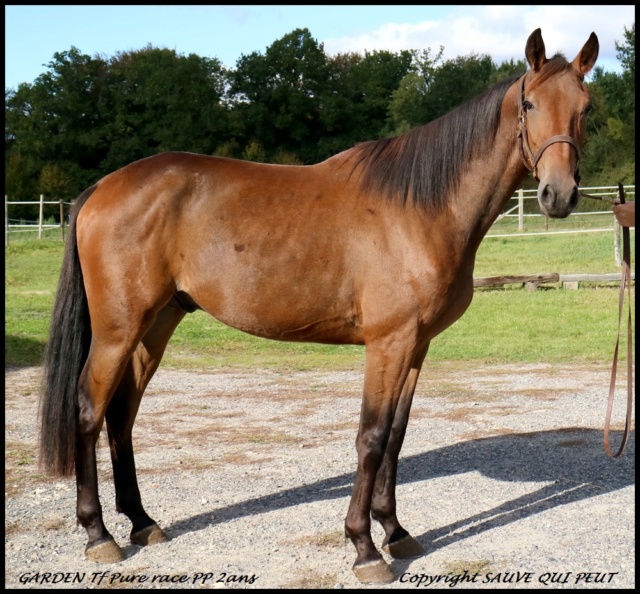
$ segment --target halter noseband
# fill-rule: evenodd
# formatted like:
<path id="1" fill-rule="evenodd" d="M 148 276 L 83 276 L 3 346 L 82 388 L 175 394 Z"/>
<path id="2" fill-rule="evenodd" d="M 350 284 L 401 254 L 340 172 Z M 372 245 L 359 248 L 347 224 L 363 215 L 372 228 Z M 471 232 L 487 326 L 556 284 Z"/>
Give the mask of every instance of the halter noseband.
<path id="1" fill-rule="evenodd" d="M 580 180 L 579 169 L 579 165 L 581 154 L 580 148 L 575 139 L 567 135 L 556 135 L 551 137 L 542 144 L 535 155 L 533 153 L 529 144 L 526 123 L 526 110 L 524 106 L 524 85 L 526 74 L 520 78 L 518 97 L 519 116 L 518 129 L 519 146 L 521 158 L 524 164 L 533 175 L 536 181 L 540 182 L 537 172 L 537 165 L 544 151 L 551 145 L 555 143 L 568 143 L 576 150 L 577 156 L 577 160 L 574 175 L 577 185 Z"/>

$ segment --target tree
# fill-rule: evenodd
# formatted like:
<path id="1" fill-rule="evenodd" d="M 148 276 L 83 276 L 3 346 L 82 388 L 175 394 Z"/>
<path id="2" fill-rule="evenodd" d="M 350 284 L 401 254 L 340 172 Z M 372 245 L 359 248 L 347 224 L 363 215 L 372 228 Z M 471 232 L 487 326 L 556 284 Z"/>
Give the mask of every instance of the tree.
<path id="1" fill-rule="evenodd" d="M 20 85 L 16 91 L 5 90 L 5 166 L 10 172 L 7 191 L 15 198 L 31 199 L 38 187 L 54 185 L 57 192 L 67 192 L 62 198 L 69 200 L 104 175 L 133 161 L 162 151 L 177 150 L 210 153 L 230 139 L 228 127 L 228 110 L 222 99 L 227 82 L 226 73 L 217 59 L 202 58 L 195 55 L 183 56 L 171 50 L 148 46 L 139 51 L 121 52 L 110 60 L 98 56 L 90 57 L 73 47 L 68 51 L 55 54 L 46 71 L 31 84 Z M 53 184 L 53 171 L 57 181 Z"/>
<path id="2" fill-rule="evenodd" d="M 438 53 L 431 58 L 431 48 L 419 51 L 415 50 L 411 52 L 412 60 L 409 72 L 404 76 L 392 94 L 388 109 L 389 113 L 388 135 L 399 134 L 403 133 L 414 127 L 427 123 L 424 102 L 426 93 L 433 81 L 438 65 L 442 57 L 444 47 L 440 46 Z"/>
<path id="3" fill-rule="evenodd" d="M 489 79 L 489 85 L 491 86 L 510 77 L 524 75 L 527 70 L 527 63 L 522 59 L 515 61 L 512 59 L 503 62 L 495 68 Z"/>
<path id="4" fill-rule="evenodd" d="M 329 72 L 323 46 L 313 39 L 307 28 L 295 30 L 272 44 L 266 51 L 265 55 L 255 52 L 238 60 L 236 69 L 232 76 L 231 91 L 236 107 L 242 114 L 245 125 L 243 132 L 245 139 L 255 138 L 264 148 L 268 157 L 281 149 L 300 155 L 305 162 L 313 161 L 315 155 L 314 145 L 321 136 L 322 127 L 319 118 L 322 93 L 328 82 Z"/>
<path id="5" fill-rule="evenodd" d="M 588 173 L 582 177 L 587 184 L 611 184 L 612 182 L 635 183 L 635 22 L 630 29 L 624 28 L 624 43 L 615 42 L 617 57 L 621 62 L 622 74 L 606 72 L 600 67 L 596 67 L 588 84 L 594 109 L 589 116 L 588 125 L 588 139 L 583 151 L 583 170 Z"/>
<path id="6" fill-rule="evenodd" d="M 436 71 L 432 82 L 426 90 L 423 103 L 426 120 L 431 121 L 447 113 L 456 107 L 479 94 L 490 85 L 491 76 L 495 69 L 495 67 L 489 55 L 472 54 L 445 61 Z"/>
<path id="7" fill-rule="evenodd" d="M 18 153 L 22 156 L 22 163 L 29 164 L 29 170 L 24 169 L 23 174 L 31 177 L 29 186 L 37 186 L 41 168 L 47 163 L 57 163 L 72 176 L 68 191 L 74 194 L 89 183 L 93 183 L 93 173 L 105 154 L 106 150 L 100 106 L 101 102 L 108 102 L 109 89 L 106 83 L 106 63 L 101 59 L 82 54 L 73 46 L 69 51 L 54 54 L 54 58 L 48 65 L 48 71 L 36 78 L 33 84 L 21 84 L 15 92 L 6 93 L 5 118 L 5 144 L 10 155 Z"/>
<path id="8" fill-rule="evenodd" d="M 148 46 L 141 50 L 119 53 L 110 61 L 109 76 L 110 86 L 113 91 L 113 104 L 109 106 L 108 143 L 109 148 L 101 167 L 105 173 L 138 159 L 164 151 L 180 150 L 211 154 L 217 146 L 229 140 L 227 111 L 221 102 L 226 81 L 226 73 L 218 59 L 202 58 L 194 54 L 186 56 L 178 54 L 173 50 Z"/>
<path id="9" fill-rule="evenodd" d="M 472 54 L 445 61 L 438 65 L 444 48 L 441 47 L 439 52 L 433 59 L 430 55 L 430 49 L 414 54 L 414 64 L 412 70 L 400 83 L 392 98 L 389 108 L 395 134 L 400 133 L 416 126 L 428 123 L 447 113 L 464 102 L 476 96 L 511 70 L 513 65 L 504 66 L 502 70 L 498 69 L 488 55 Z"/>
<path id="10" fill-rule="evenodd" d="M 608 184 L 619 181 L 627 183 L 634 183 L 633 165 L 635 161 L 635 152 L 634 109 L 629 112 L 627 100 L 625 75 L 604 71 L 601 67 L 595 67 L 589 87 L 593 109 L 587 119 L 587 142 L 584 147 L 582 156 L 583 184 L 589 185 Z"/>
<path id="11" fill-rule="evenodd" d="M 354 53 L 337 54 L 329 60 L 330 78 L 327 87 L 322 96 L 321 120 L 324 127 L 324 133 L 318 144 L 318 157 L 324 159 L 361 141 L 382 138 L 388 125 L 388 106 L 394 92 L 411 66 L 412 53 L 404 50 L 398 54 L 387 51 L 373 51 L 362 55 Z"/>
<path id="12" fill-rule="evenodd" d="M 356 122 L 358 107 L 353 99 L 356 93 L 355 81 L 351 75 L 354 65 L 362 61 L 362 56 L 356 53 L 348 52 L 329 57 L 327 62 L 328 74 L 327 87 L 322 91 L 320 106 L 320 117 L 323 133 L 317 144 L 317 151 L 314 161 L 319 161 L 352 146 L 362 138 Z"/>
<path id="13" fill-rule="evenodd" d="M 360 132 L 360 140 L 369 140 L 383 136 L 388 124 L 389 112 L 389 105 L 394 93 L 403 79 L 410 70 L 414 53 L 404 50 L 397 54 L 387 51 L 365 52 L 364 57 L 360 62 L 354 64 L 350 73 L 355 91 L 354 101 L 358 107 L 354 124 Z"/>
<path id="14" fill-rule="evenodd" d="M 72 180 L 71 176 L 68 173 L 61 165 L 54 163 L 49 163 L 44 165 L 40 171 L 39 178 L 39 185 L 38 189 L 40 193 L 46 195 L 50 200 L 61 199 L 69 195 L 69 190 Z"/>
<path id="15" fill-rule="evenodd" d="M 624 26 L 624 32 L 625 42 L 622 43 L 614 42 L 617 52 L 616 56 L 621 63 L 624 72 L 628 74 L 633 79 L 635 79 L 635 21 L 629 30 Z"/>

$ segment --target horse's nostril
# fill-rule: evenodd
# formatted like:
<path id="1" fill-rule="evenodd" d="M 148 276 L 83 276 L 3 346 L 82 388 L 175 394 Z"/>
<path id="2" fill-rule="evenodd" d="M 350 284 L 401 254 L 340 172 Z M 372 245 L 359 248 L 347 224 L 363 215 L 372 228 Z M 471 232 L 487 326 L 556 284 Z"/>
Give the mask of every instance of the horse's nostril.
<path id="1" fill-rule="evenodd" d="M 541 195 L 540 194 L 541 202 L 546 206 L 551 206 L 555 200 L 555 192 L 551 185 L 547 184 L 543 189 Z"/>
<path id="2" fill-rule="evenodd" d="M 571 209 L 575 208 L 578 202 L 579 194 L 577 185 L 573 188 L 570 199 L 570 203 Z"/>

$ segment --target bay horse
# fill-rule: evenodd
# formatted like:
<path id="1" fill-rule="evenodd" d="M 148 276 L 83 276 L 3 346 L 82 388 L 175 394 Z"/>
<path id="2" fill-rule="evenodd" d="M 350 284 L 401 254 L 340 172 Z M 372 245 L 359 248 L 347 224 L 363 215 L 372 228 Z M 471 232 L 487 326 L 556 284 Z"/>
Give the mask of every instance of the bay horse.
<path id="1" fill-rule="evenodd" d="M 458 319 L 472 302 L 474 258 L 482 239 L 530 169 L 539 182 L 538 199 L 541 211 L 551 217 L 567 217 L 578 201 L 578 167 L 590 101 L 584 78 L 596 61 L 600 45 L 594 32 L 571 63 L 560 53 L 548 59 L 539 28 L 528 37 L 524 53 L 529 67 L 524 75 L 503 81 L 441 118 L 396 137 L 362 143 L 310 167 L 272 165 L 172 151 L 136 161 L 104 177 L 77 198 L 73 211 L 45 356 L 40 411 L 40 464 L 49 473 L 66 476 L 76 473 L 78 519 L 87 532 L 86 558 L 101 562 L 118 562 L 124 554 L 103 523 L 96 467 L 96 441 L 106 419 L 118 510 L 132 522 L 131 541 L 138 546 L 163 542 L 168 537 L 143 508 L 134 465 L 132 430 L 143 392 L 157 368 L 172 333 L 186 314 L 200 308 L 228 325 L 254 335 L 278 340 L 365 345 L 364 388 L 356 443 L 357 469 L 344 529 L 357 550 L 353 569 L 360 582 L 391 582 L 395 576 L 371 539 L 371 518 L 381 523 L 385 533 L 382 549 L 395 558 L 414 558 L 425 550 L 401 525 L 396 514 L 396 471 L 416 383 L 431 340 Z"/>

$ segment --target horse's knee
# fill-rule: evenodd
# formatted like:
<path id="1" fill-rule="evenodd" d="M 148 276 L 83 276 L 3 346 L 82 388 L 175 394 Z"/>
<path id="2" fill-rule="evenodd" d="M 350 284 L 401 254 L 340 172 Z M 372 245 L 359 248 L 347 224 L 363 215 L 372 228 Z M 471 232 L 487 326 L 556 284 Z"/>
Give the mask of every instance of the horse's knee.
<path id="1" fill-rule="evenodd" d="M 359 460 L 364 469 L 377 471 L 381 464 L 385 450 L 388 436 L 388 432 L 384 432 L 376 428 L 371 428 L 361 432 L 356 439 L 356 450 L 358 454 Z"/>

